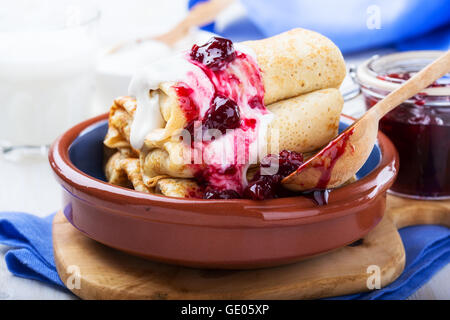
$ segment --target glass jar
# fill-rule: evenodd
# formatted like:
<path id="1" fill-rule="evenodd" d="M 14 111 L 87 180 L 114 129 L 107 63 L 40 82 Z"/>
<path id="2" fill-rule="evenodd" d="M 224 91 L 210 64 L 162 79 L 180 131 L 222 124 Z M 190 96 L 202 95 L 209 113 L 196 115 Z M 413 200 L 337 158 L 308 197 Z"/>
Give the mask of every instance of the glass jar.
<path id="1" fill-rule="evenodd" d="M 390 191 L 395 194 L 418 199 L 450 199 L 450 74 L 447 74 L 411 99 L 406 101 L 382 118 L 380 122 L 380 128 L 391 140 L 397 148 L 400 158 L 400 170 L 396 181 Z M 356 73 L 356 80 L 360 85 L 367 109 L 374 105 L 412 76 L 443 53 L 439 51 L 412 51 L 408 52 L 391 54 L 381 57 L 376 56 L 359 66 Z"/>

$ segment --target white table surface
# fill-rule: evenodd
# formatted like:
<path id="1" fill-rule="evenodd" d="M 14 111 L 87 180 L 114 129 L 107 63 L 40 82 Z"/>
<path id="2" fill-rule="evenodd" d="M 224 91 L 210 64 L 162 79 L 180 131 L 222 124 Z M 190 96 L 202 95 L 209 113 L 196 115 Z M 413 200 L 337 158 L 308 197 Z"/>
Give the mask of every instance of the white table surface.
<path id="1" fill-rule="evenodd" d="M 31 213 L 43 217 L 59 209 L 60 203 L 61 190 L 54 178 L 46 158 L 42 158 L 15 163 L 0 158 L 0 211 L 19 211 Z M 135 4 L 136 12 L 132 12 L 132 4 L 126 12 L 120 12 L 121 20 L 129 24 L 138 21 L 137 26 L 149 28 L 149 20 L 152 24 L 151 30 L 160 32 L 176 22 L 183 14 L 186 0 L 174 0 L 170 2 L 153 0 L 130 0 L 129 3 Z M 36 281 L 24 279 L 13 276 L 7 269 L 3 258 L 9 248 L 0 245 L 0 299 L 77 299 L 73 294 Z M 447 265 L 426 284 L 409 298 L 411 299 L 450 299 L 450 265 Z M 104 13 L 103 28 L 100 33 L 105 43 L 116 40 L 110 37 L 128 29 L 117 25 L 117 12 L 122 6 L 123 2 L 119 0 L 100 0 L 106 9 Z M 356 115 L 361 112 L 362 99 L 355 99 L 345 105 L 344 113 Z M 348 63 L 357 63 L 376 53 L 385 53 L 386 50 L 368 52 L 354 56 L 346 57 Z M 128 34 L 121 33 L 120 37 L 127 38 Z M 157 6 L 159 10 L 152 10 Z M 136 19 L 137 12 L 140 19 Z M 114 26 L 114 32 L 111 31 Z"/>

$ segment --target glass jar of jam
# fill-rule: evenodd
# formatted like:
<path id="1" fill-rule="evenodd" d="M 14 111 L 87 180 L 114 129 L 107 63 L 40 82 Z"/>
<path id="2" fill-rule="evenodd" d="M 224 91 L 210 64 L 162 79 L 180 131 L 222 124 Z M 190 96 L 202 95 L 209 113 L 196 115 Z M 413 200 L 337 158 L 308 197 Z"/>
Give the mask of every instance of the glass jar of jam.
<path id="1" fill-rule="evenodd" d="M 397 148 L 400 158 L 400 170 L 396 181 L 389 192 L 407 197 L 421 199 L 450 199 L 450 74 L 447 74 L 411 99 L 406 101 L 382 118 L 380 122 L 380 128 L 391 140 Z M 392 54 L 381 57 L 376 56 L 359 66 L 356 73 L 356 80 L 360 86 L 367 108 L 371 107 L 443 53 L 439 51 L 412 51 Z"/>

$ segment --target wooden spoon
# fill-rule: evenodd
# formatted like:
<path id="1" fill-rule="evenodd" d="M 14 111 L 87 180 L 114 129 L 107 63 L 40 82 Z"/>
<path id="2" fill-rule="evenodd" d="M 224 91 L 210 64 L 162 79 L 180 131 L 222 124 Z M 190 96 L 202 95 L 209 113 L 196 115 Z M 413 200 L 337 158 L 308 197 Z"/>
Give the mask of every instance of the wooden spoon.
<path id="1" fill-rule="evenodd" d="M 341 185 L 351 178 L 363 166 L 370 154 L 376 141 L 378 130 L 378 123 L 381 118 L 400 104 L 415 95 L 441 77 L 450 72 L 450 50 L 418 73 L 367 111 L 359 120 L 354 123 L 295 171 L 281 181 L 285 187 L 292 190 L 300 191 L 335 188 Z"/>
<path id="2" fill-rule="evenodd" d="M 118 44 L 109 50 L 108 54 L 114 53 L 129 45 L 138 44 L 150 40 L 155 40 L 160 41 L 171 47 L 172 47 L 180 40 L 188 34 L 191 28 L 201 26 L 210 23 L 227 7 L 236 0 L 212 0 L 199 3 L 193 7 L 186 17 L 173 28 L 167 32 L 161 35 L 141 38 L 131 42 L 123 42 Z"/>

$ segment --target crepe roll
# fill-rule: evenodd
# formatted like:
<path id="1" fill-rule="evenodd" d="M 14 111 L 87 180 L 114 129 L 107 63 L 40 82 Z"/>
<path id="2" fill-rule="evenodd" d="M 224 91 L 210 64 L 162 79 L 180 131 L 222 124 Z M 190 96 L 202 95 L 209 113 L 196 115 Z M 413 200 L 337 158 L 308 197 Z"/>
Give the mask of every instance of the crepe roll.
<path id="1" fill-rule="evenodd" d="M 268 150 L 272 153 L 277 153 L 282 150 L 287 150 L 306 153 L 316 150 L 325 145 L 333 138 L 337 135 L 340 115 L 343 107 L 344 102 L 339 90 L 330 88 L 316 91 L 269 105 L 268 108 L 275 116 L 269 126 L 268 135 Z M 272 144 L 272 140 L 278 143 L 278 148 Z"/>
<path id="2" fill-rule="evenodd" d="M 108 147 L 113 149 L 116 148 L 131 148 L 130 141 L 130 134 L 131 126 L 135 112 L 136 108 L 136 100 L 130 97 L 124 96 L 115 99 L 111 107 L 109 112 L 108 123 L 108 130 L 104 140 L 104 144 Z"/>
<path id="3" fill-rule="evenodd" d="M 105 175 L 108 182 L 115 185 L 126 187 L 131 187 L 132 185 L 128 178 L 127 174 L 123 169 L 121 165 L 121 160 L 123 159 L 120 152 L 115 152 L 107 161 L 105 167 Z"/>
<path id="4" fill-rule="evenodd" d="M 160 148 L 148 149 L 144 148 L 140 154 L 140 158 L 142 177 L 145 184 L 149 187 L 155 187 L 157 182 L 161 179 L 168 177 L 189 178 L 193 178 L 193 172 L 186 163 L 185 155 L 188 154 L 189 150 L 183 142 L 178 140 L 179 141 L 168 141 Z"/>
<path id="5" fill-rule="evenodd" d="M 131 127 L 136 113 L 137 103 L 134 98 L 127 96 L 122 96 L 115 99 L 110 109 L 108 121 L 108 130 L 104 140 L 105 145 L 110 148 L 132 148 L 131 143 Z M 182 114 L 174 115 L 179 109 L 173 105 L 177 104 L 172 100 L 171 102 L 161 104 L 164 106 L 161 110 L 165 120 L 167 123 L 166 128 L 172 128 L 170 132 L 172 134 L 184 126 L 184 117 Z M 163 100 L 170 100 L 169 95 L 163 95 Z M 146 146 L 158 146 L 158 144 L 154 145 L 150 143 Z M 135 154 L 140 150 L 134 149 Z M 167 88 L 167 90 L 172 91 L 172 88 Z M 178 118 L 180 122 L 176 123 Z"/>
<path id="6" fill-rule="evenodd" d="M 219 75 L 192 59 L 192 52 L 187 52 L 180 55 L 159 60 L 137 72 L 130 83 L 129 94 L 137 98 L 137 110 L 132 122 L 123 134 L 130 135 L 129 140 L 134 149 L 141 149 L 144 143 L 148 147 L 159 146 L 178 129 L 185 127 L 188 122 L 194 119 L 202 119 L 209 108 L 212 101 L 218 92 L 232 99 L 242 108 L 247 104 L 252 103 L 254 97 L 261 97 L 261 102 L 267 105 L 313 91 L 328 88 L 338 88 L 344 79 L 346 71 L 342 55 L 337 47 L 327 38 L 315 32 L 303 29 L 295 29 L 267 39 L 240 43 L 234 46 L 238 54 Z"/>
<path id="7" fill-rule="evenodd" d="M 303 153 L 308 153 L 318 149 L 326 144 L 337 135 L 340 117 L 344 100 L 337 89 L 323 89 L 272 104 L 267 107 L 275 115 L 268 128 L 266 153 L 260 156 L 264 156 L 269 153 L 277 154 L 282 150 L 288 150 Z M 143 179 L 147 186 L 154 187 L 159 180 L 168 176 L 182 178 L 194 178 L 195 171 L 185 159 L 192 151 L 189 146 L 178 139 L 167 142 L 160 148 L 141 151 L 141 160 Z"/>
<path id="8" fill-rule="evenodd" d="M 105 166 L 105 175 L 108 182 L 120 186 L 125 187 L 132 188 L 138 191 L 149 193 L 152 190 L 144 184 L 140 168 L 140 162 L 138 158 L 133 158 L 127 157 L 127 155 L 119 151 L 112 155 L 108 160 Z"/>
<path id="9" fill-rule="evenodd" d="M 196 182 L 192 179 L 183 179 L 167 178 L 165 179 L 160 179 L 157 183 L 155 188 L 155 192 L 167 196 L 183 198 L 201 198 L 202 194 L 202 191 Z"/>
<path id="10" fill-rule="evenodd" d="M 258 65 L 261 67 L 265 91 L 264 100 L 266 105 L 289 98 L 298 96 L 305 93 L 325 88 L 339 88 L 346 75 L 345 63 L 341 52 L 333 42 L 324 36 L 316 32 L 304 29 L 297 28 L 263 40 L 243 42 L 242 44 L 249 47 L 255 52 Z"/>

